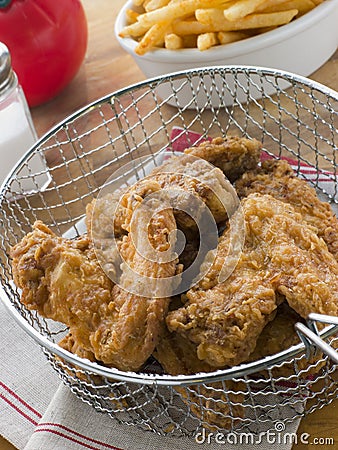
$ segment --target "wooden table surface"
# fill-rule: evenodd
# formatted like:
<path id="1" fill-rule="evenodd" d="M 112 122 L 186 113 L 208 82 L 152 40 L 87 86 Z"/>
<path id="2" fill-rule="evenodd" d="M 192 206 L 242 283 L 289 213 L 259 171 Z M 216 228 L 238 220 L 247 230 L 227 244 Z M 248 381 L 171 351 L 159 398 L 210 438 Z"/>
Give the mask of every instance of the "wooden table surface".
<path id="1" fill-rule="evenodd" d="M 145 78 L 134 62 L 132 58 L 121 49 L 114 36 L 113 28 L 116 15 L 125 0 L 82 0 L 87 16 L 89 31 L 88 47 L 85 59 L 76 77 L 58 97 L 44 105 L 32 109 L 33 119 L 38 135 L 42 135 L 61 120 L 79 108 L 100 97 Z M 313 413 L 302 420 L 298 435 L 305 433 L 310 434 L 309 442 L 313 442 L 314 438 L 332 438 L 336 441 L 334 446 L 321 445 L 320 448 L 338 448 L 338 399 L 331 404 Z M 309 77 L 338 91 L 338 52 L 336 52 L 327 63 Z M 0 450 L 15 448 L 6 441 L 0 438 Z M 293 449 L 303 449 L 315 446 L 298 443 Z"/>

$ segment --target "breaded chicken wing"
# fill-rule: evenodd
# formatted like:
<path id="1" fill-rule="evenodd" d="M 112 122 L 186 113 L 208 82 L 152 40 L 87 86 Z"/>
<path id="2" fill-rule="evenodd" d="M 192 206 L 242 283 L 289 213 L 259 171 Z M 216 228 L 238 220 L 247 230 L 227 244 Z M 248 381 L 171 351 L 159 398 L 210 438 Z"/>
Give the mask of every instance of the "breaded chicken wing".
<path id="1" fill-rule="evenodd" d="M 127 234 L 127 229 L 133 209 L 131 209 L 131 198 L 139 200 L 156 191 L 160 190 L 160 186 L 153 180 L 142 180 L 128 188 L 126 187 L 120 188 L 115 191 L 102 196 L 88 204 L 86 208 L 86 225 L 88 233 L 91 239 L 109 239 L 113 238 L 118 239 Z"/>
<path id="2" fill-rule="evenodd" d="M 172 210 L 168 208 L 163 210 L 161 205 L 153 205 L 158 199 L 152 199 L 149 203 L 134 210 L 133 221 L 130 226 L 128 235 L 124 237 L 120 248 L 124 261 L 121 266 L 122 275 L 119 281 L 119 285 L 115 285 L 112 292 L 113 300 L 111 307 L 112 315 L 116 317 L 113 329 L 108 328 L 103 324 L 99 326 L 93 337 L 93 347 L 97 343 L 105 342 L 100 354 L 105 357 L 105 361 L 112 359 L 114 365 L 125 370 L 137 370 L 151 354 L 155 347 L 164 324 L 164 318 L 167 312 L 172 291 L 180 280 L 179 274 L 180 267 L 171 247 L 176 225 Z M 153 215 L 157 206 L 161 208 Z M 148 215 L 152 215 L 151 220 Z"/>
<path id="3" fill-rule="evenodd" d="M 100 323 L 110 317 L 109 304 L 111 303 L 113 283 L 104 273 L 101 268 L 88 238 L 85 236 L 73 241 L 56 236 L 48 227 L 41 222 L 35 222 L 33 231 L 29 233 L 17 244 L 11 250 L 14 283 L 22 290 L 21 301 L 28 309 L 37 310 L 40 315 L 63 323 L 70 327 L 73 337 L 84 352 L 94 352 L 91 342 L 92 334 Z M 98 354 L 96 359 L 100 359 Z"/>
<path id="4" fill-rule="evenodd" d="M 90 351 L 84 349 L 79 343 L 77 339 L 73 336 L 71 332 L 69 332 L 58 344 L 59 346 L 68 351 L 71 353 L 75 354 L 80 357 L 88 360 L 94 362 L 96 361 L 94 353 Z"/>
<path id="5" fill-rule="evenodd" d="M 162 189 L 170 189 L 172 193 L 172 201 L 175 206 L 175 217 L 180 228 L 187 232 L 192 231 L 196 233 L 196 223 L 199 219 L 203 211 L 202 204 L 206 204 L 217 224 L 223 223 L 233 211 L 235 199 L 226 177 L 231 181 L 237 179 L 245 170 L 254 169 L 259 161 L 261 145 L 257 140 L 235 137 L 213 139 L 198 146 L 189 148 L 180 156 L 173 156 L 165 161 L 147 177 L 159 183 Z M 102 238 L 118 237 L 125 234 L 123 205 L 119 203 L 127 189 L 119 189 L 95 200 L 87 206 L 87 229 L 89 233 Z"/>
<path id="6" fill-rule="evenodd" d="M 300 339 L 294 327 L 297 322 L 303 321 L 302 317 L 291 308 L 285 300 L 278 307 L 274 319 L 267 324 L 258 338 L 256 346 L 254 350 L 249 356 L 248 361 L 255 361 L 270 355 L 278 353 L 289 348 L 290 347 L 299 343 Z"/>
<path id="7" fill-rule="evenodd" d="M 173 254 L 162 263 L 161 256 L 171 249 L 171 240 L 176 229 L 176 224 L 171 207 L 163 210 L 162 206 L 152 217 L 147 230 L 151 249 L 157 254 L 158 260 L 148 259 L 148 249 L 136 248 L 131 234 L 124 237 L 121 243 L 121 252 L 125 258 L 121 272 L 121 284 L 124 288 L 115 285 L 105 274 L 87 237 L 73 241 L 58 237 L 40 222 L 35 223 L 33 231 L 26 236 L 12 250 L 14 281 L 22 291 L 21 301 L 30 309 L 36 309 L 42 316 L 64 323 L 69 327 L 74 342 L 72 346 L 106 364 L 124 370 L 138 370 L 152 353 L 156 345 L 158 336 L 162 329 L 169 302 L 170 277 L 177 273 L 177 260 Z M 136 220 L 147 219 L 149 210 L 152 215 L 154 200 L 142 208 L 138 206 L 141 199 L 132 197 L 126 206 L 135 208 Z M 141 293 L 147 292 L 148 296 L 138 295 L 127 290 L 133 282 L 137 285 Z M 162 277 L 165 281 L 162 289 L 159 281 Z M 141 284 L 147 282 L 148 291 Z"/>
<path id="8" fill-rule="evenodd" d="M 173 156 L 152 172 L 150 178 L 155 180 L 160 184 L 161 188 L 170 192 L 172 203 L 175 208 L 174 212 L 178 227 L 186 233 L 195 235 L 198 231 L 198 226 L 202 219 L 202 215 L 209 211 L 217 224 L 225 223 L 227 219 L 234 211 L 238 205 L 238 199 L 236 193 L 223 173 L 220 169 L 213 166 L 206 160 L 190 155 L 184 155 L 180 156 Z"/>
<path id="9" fill-rule="evenodd" d="M 298 322 L 305 322 L 304 319 L 291 308 L 286 301 L 285 301 L 278 306 L 275 318 L 267 324 L 258 338 L 256 347 L 246 362 L 256 361 L 267 356 L 274 355 L 288 349 L 293 346 L 300 343 L 300 338 L 296 332 L 295 325 Z M 325 363 L 322 352 L 317 352 L 309 359 L 304 356 L 300 358 L 288 360 L 281 364 L 277 364 L 273 369 L 272 373 L 275 378 L 293 376 L 296 370 L 300 371 L 305 370 L 307 374 L 316 374 Z M 272 375 L 268 371 L 262 370 L 260 372 L 263 377 L 269 377 Z"/>
<path id="10" fill-rule="evenodd" d="M 277 303 L 275 292 L 283 295 L 294 310 L 304 318 L 311 312 L 338 315 L 338 265 L 323 240 L 319 239 L 315 232 L 290 205 L 275 199 L 269 195 L 251 194 L 241 202 L 245 219 L 246 237 L 241 257 L 233 272 L 225 281 L 219 281 L 219 275 L 224 269 L 225 257 L 229 252 L 229 228 L 224 232 L 220 239 L 215 259 L 210 271 L 196 286 L 188 291 L 186 305 L 168 314 L 167 323 L 169 330 L 180 333 L 184 337 L 197 345 L 197 357 L 215 367 L 234 365 L 246 360 L 256 347 L 258 337 L 267 323 L 273 318 Z"/>
<path id="11" fill-rule="evenodd" d="M 256 168 L 260 159 L 260 156 L 262 144 L 255 139 L 250 139 L 233 136 L 228 136 L 224 138 L 218 137 L 209 142 L 208 140 L 198 146 L 192 147 L 185 150 L 183 153 L 204 159 L 222 170 L 231 183 L 236 180 L 245 172 Z"/>
<path id="12" fill-rule="evenodd" d="M 160 364 L 166 373 L 173 375 L 183 375 L 194 374 L 202 372 L 209 372 L 215 370 L 215 368 L 211 366 L 206 362 L 201 360 L 197 357 L 197 345 L 191 341 L 183 338 L 180 334 L 174 332 L 170 333 L 168 329 L 165 329 L 161 336 L 153 354 L 155 358 Z"/>
<path id="13" fill-rule="evenodd" d="M 296 177 L 290 165 L 284 160 L 267 160 L 262 163 L 262 167 L 258 169 L 244 173 L 240 179 L 236 182 L 236 189 L 240 198 L 247 196 L 251 193 L 257 192 L 263 194 L 269 194 L 275 198 L 292 205 L 296 211 L 302 215 L 303 220 L 310 225 L 316 228 L 318 236 L 324 239 L 327 245 L 329 250 L 338 261 L 338 219 L 327 202 L 320 201 L 315 190 L 306 181 Z"/>

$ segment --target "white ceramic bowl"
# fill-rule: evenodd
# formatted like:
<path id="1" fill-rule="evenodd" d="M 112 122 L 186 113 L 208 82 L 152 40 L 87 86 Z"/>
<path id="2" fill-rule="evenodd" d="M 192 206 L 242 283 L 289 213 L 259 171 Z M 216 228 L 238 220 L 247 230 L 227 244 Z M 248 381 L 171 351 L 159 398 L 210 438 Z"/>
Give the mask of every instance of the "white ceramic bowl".
<path id="1" fill-rule="evenodd" d="M 119 33 L 126 24 L 126 10 L 132 8 L 133 3 L 129 0 L 120 11 L 115 24 L 115 33 L 118 40 L 123 49 L 133 56 L 134 60 L 147 78 L 192 68 L 225 65 L 250 65 L 280 69 L 302 75 L 307 76 L 312 73 L 328 60 L 338 47 L 338 0 L 327 0 L 308 13 L 288 24 L 263 34 L 230 44 L 216 46 L 205 51 L 200 51 L 196 49 L 182 49 L 178 50 L 156 49 L 141 56 L 135 54 L 134 50 L 137 44 L 132 38 L 120 38 Z"/>

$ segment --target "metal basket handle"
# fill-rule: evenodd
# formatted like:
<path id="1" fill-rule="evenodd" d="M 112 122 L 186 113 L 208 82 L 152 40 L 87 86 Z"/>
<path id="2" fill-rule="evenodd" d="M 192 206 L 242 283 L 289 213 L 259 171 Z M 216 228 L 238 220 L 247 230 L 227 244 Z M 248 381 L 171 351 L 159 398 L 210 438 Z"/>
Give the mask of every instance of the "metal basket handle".
<path id="1" fill-rule="evenodd" d="M 314 356 L 317 350 L 320 350 L 328 356 L 333 361 L 338 364 L 338 353 L 320 337 L 316 323 L 317 322 L 323 323 L 327 324 L 338 325 L 338 317 L 327 315 L 314 313 L 310 313 L 307 320 L 307 325 L 299 322 L 298 321 L 295 325 L 296 330 L 300 338 L 304 344 L 306 348 L 306 355 L 308 359 Z"/>

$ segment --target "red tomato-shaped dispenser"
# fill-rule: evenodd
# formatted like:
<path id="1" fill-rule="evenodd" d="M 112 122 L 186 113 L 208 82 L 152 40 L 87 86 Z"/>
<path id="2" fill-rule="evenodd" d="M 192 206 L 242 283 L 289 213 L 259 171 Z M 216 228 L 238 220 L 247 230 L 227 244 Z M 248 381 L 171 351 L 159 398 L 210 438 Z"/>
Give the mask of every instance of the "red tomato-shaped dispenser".
<path id="1" fill-rule="evenodd" d="M 33 107 L 43 103 L 55 97 L 72 79 L 76 74 L 84 58 L 87 46 L 87 23 L 85 14 L 80 0 L 0 0 L 0 39 L 10 50 L 13 68 L 25 93 L 29 106 Z"/>

